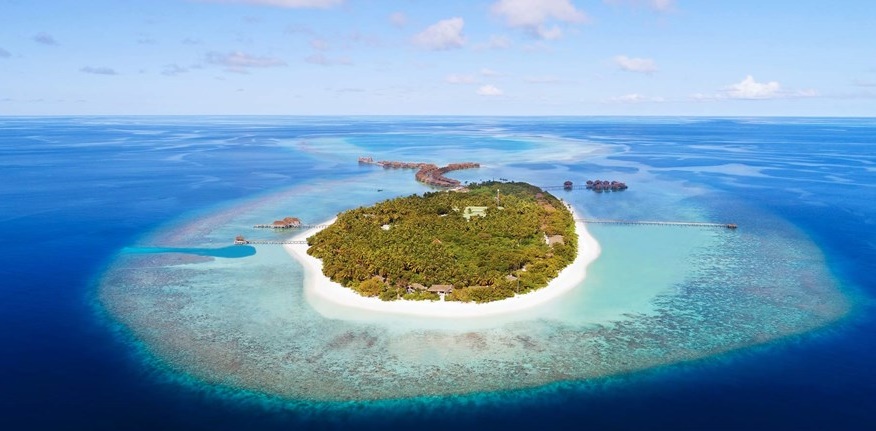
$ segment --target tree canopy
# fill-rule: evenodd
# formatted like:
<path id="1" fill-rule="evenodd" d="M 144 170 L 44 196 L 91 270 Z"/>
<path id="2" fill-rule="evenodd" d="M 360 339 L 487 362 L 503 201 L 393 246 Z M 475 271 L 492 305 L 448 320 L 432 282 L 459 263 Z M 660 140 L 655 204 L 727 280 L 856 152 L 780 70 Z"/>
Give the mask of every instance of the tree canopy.
<path id="1" fill-rule="evenodd" d="M 331 279 L 366 296 L 376 296 L 384 300 L 407 299 L 437 299 L 438 295 L 421 288 L 440 284 L 453 285 L 453 292 L 446 296 L 446 300 L 485 302 L 502 299 L 543 287 L 576 257 L 577 241 L 572 214 L 560 200 L 536 187 L 525 183 L 486 182 L 469 186 L 467 192 L 449 191 L 432 192 L 387 200 L 372 206 L 353 209 L 339 214 L 336 222 L 308 239 L 308 253 L 323 260 L 323 273 Z M 546 241 L 557 235 L 562 236 L 562 241 Z M 469 207 L 487 207 L 479 216 L 480 209 Z"/>

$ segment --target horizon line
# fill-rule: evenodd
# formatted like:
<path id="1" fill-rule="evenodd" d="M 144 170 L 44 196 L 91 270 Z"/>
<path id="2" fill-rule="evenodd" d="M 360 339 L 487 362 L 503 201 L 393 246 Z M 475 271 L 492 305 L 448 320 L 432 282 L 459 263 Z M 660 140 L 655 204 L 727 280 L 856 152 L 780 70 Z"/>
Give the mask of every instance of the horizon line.
<path id="1" fill-rule="evenodd" d="M 674 114 L 660 115 L 640 114 L 636 115 L 626 114 L 492 114 L 4 114 L 0 113 L 0 118 L 77 117 L 287 117 L 310 118 L 345 117 L 371 118 L 382 117 L 410 118 L 415 117 L 447 117 L 470 118 L 609 118 L 839 118 L 876 119 L 876 114 L 870 115 L 799 115 L 712 115 L 690 114 Z"/>

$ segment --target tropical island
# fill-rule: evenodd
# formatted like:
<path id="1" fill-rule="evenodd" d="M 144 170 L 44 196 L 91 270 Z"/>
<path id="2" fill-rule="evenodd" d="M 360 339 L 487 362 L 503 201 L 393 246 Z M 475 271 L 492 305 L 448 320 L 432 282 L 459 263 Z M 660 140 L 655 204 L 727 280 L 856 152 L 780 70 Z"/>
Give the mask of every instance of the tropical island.
<path id="1" fill-rule="evenodd" d="M 322 272 L 329 279 L 366 297 L 377 297 L 383 300 L 438 300 L 484 303 L 508 298 L 544 287 L 575 259 L 579 251 L 574 216 L 562 201 L 537 187 L 521 182 L 487 182 L 470 185 L 461 192 L 432 192 L 387 200 L 372 206 L 353 209 L 340 214 L 334 223 L 307 239 L 309 255 L 322 260 Z"/>

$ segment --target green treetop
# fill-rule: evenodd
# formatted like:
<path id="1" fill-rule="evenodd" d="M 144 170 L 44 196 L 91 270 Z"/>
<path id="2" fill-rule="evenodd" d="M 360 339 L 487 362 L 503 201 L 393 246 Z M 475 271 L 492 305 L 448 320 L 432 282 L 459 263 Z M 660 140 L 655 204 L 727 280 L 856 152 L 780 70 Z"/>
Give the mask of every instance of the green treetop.
<path id="1" fill-rule="evenodd" d="M 486 302 L 502 299 L 543 287 L 576 258 L 577 238 L 571 213 L 561 201 L 536 187 L 525 183 L 487 182 L 470 186 L 468 192 L 433 192 L 388 200 L 369 207 L 358 208 L 341 213 L 335 223 L 308 239 L 308 253 L 323 260 L 323 273 L 333 280 L 366 296 L 377 296 L 384 300 L 407 299 L 438 299 L 437 294 L 424 289 L 434 285 L 453 285 L 453 290 L 446 300 Z M 547 238 L 553 238 L 549 246 Z"/>

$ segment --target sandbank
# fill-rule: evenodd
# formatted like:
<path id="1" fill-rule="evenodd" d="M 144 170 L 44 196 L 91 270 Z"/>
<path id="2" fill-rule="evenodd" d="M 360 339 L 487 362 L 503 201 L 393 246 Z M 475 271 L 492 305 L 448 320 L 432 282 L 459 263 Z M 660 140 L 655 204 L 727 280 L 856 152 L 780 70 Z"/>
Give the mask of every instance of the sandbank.
<path id="1" fill-rule="evenodd" d="M 417 301 L 405 300 L 385 301 L 372 297 L 363 297 L 351 289 L 330 280 L 322 271 L 322 261 L 307 254 L 308 245 L 304 244 L 288 244 L 284 245 L 287 252 L 301 263 L 304 271 L 303 278 L 305 297 L 326 301 L 338 306 L 361 310 L 400 315 L 409 315 L 444 318 L 476 317 L 512 313 L 531 308 L 557 299 L 580 285 L 585 279 L 587 266 L 598 257 L 601 251 L 599 244 L 588 232 L 583 222 L 576 220 L 575 227 L 578 238 L 578 251 L 576 259 L 559 273 L 548 285 L 535 291 L 505 299 L 482 304 L 451 301 Z M 308 229 L 292 238 L 297 241 L 304 240 L 320 231 L 324 227 Z M 574 219 L 580 220 L 578 214 L 570 207 Z M 322 225 L 326 226 L 336 222 L 336 217 Z"/>

